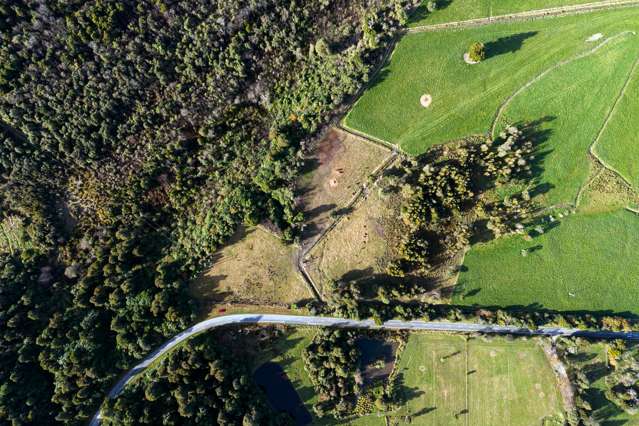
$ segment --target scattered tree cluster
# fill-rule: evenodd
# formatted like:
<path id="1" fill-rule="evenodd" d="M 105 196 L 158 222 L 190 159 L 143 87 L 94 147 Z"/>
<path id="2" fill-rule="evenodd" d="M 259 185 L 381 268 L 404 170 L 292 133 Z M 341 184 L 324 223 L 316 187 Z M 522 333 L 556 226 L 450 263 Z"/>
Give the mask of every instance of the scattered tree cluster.
<path id="1" fill-rule="evenodd" d="M 475 62 L 479 62 L 483 61 L 486 57 L 486 52 L 485 45 L 480 42 L 473 42 L 470 46 L 468 52 L 468 57 L 471 61 Z"/>
<path id="2" fill-rule="evenodd" d="M 103 410 L 102 423 L 109 425 L 137 425 L 141 424 L 158 425 L 281 425 L 292 424 L 292 419 L 286 415 L 272 412 L 265 400 L 263 393 L 257 388 L 252 379 L 247 360 L 232 354 L 222 347 L 213 335 L 207 334 L 190 340 L 187 344 L 172 351 L 157 364 L 153 366 L 140 377 L 125 387 L 123 391 L 117 398 L 108 400 Z"/>
<path id="3" fill-rule="evenodd" d="M 533 145 L 522 131 L 514 127 L 508 127 L 496 140 L 464 141 L 452 146 L 435 147 L 421 158 L 404 161 L 397 170 L 392 170 L 385 183 L 390 187 L 385 190 L 398 190 L 402 196 L 401 216 L 409 231 L 403 239 L 398 250 L 399 258 L 389 265 L 388 272 L 394 276 L 403 276 L 407 273 L 425 273 L 435 264 L 450 257 L 467 246 L 472 233 L 484 231 L 473 224 L 475 220 L 487 218 L 485 226 L 497 236 L 518 229 L 529 214 L 530 198 L 525 192 L 496 202 L 482 196 L 488 189 L 530 176 L 531 168 L 529 162 L 533 157 Z"/>
<path id="4" fill-rule="evenodd" d="M 322 329 L 314 338 L 312 342 L 303 352 L 305 367 L 314 385 L 319 396 L 319 402 L 313 407 L 319 418 L 329 414 L 337 418 L 341 418 L 353 413 L 356 401 L 356 396 L 359 391 L 359 386 L 354 378 L 358 367 L 359 352 L 355 344 L 356 335 L 353 331 L 337 329 Z"/>
<path id="5" fill-rule="evenodd" d="M 639 352 L 636 350 L 625 350 L 615 357 L 613 365 L 613 370 L 611 374 L 607 376 L 605 382 L 607 388 L 605 394 L 608 399 L 630 414 L 636 414 L 639 410 Z"/>
<path id="6" fill-rule="evenodd" d="M 287 241 L 293 239 L 302 218 L 293 201 L 293 181 L 301 161 L 300 150 L 341 103 L 367 80 L 370 67 L 380 56 L 383 44 L 406 20 L 404 0 L 255 1 L 95 0 L 32 1 L 14 0 L 0 4 L 0 223 L 10 217 L 22 222 L 34 254 L 18 249 L 2 255 L 0 267 L 7 271 L 29 271 L 1 283 L 0 317 L 23 327 L 7 327 L 7 344 L 2 346 L 0 373 L 4 380 L 0 398 L 0 423 L 81 424 L 93 415 L 115 377 L 161 342 L 194 321 L 196 309 L 187 292 L 188 283 L 241 223 L 271 222 Z M 38 384 L 38 396 L 28 387 L 17 382 Z"/>

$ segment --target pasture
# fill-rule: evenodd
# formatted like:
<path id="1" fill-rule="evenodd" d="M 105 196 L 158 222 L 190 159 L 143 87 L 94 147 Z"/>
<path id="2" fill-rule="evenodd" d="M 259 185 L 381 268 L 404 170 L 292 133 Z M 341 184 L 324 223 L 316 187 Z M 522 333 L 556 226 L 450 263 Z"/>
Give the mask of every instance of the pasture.
<path id="1" fill-rule="evenodd" d="M 491 0 L 443 0 L 437 1 L 438 9 L 432 13 L 428 13 L 427 6 L 428 1 L 426 0 L 417 8 L 409 21 L 409 27 L 443 23 L 448 22 L 491 17 L 508 14 L 548 8 L 598 2 L 597 0 L 501 0 L 497 1 Z"/>
<path id="2" fill-rule="evenodd" d="M 639 147 L 638 119 L 639 115 L 639 67 L 635 67 L 625 92 L 619 100 L 611 119 L 594 148 L 596 155 L 613 168 L 632 184 L 635 190 L 639 190 Z"/>
<path id="3" fill-rule="evenodd" d="M 629 31 L 639 30 L 639 9 L 625 9 L 527 22 L 505 23 L 461 30 L 411 34 L 405 35 L 397 45 L 390 61 L 375 78 L 370 88 L 365 92 L 345 118 L 344 123 L 348 127 L 398 145 L 410 154 L 421 154 L 431 146 L 477 134 L 487 134 L 501 104 L 519 89 L 539 75 L 565 61 L 590 51 L 605 40 L 590 42 L 586 41 L 594 34 L 602 33 L 607 38 Z M 610 83 L 612 92 L 621 84 L 629 71 L 626 64 L 636 58 L 636 36 L 629 34 L 617 38 L 595 55 L 600 60 L 588 60 L 579 67 L 570 67 L 563 78 L 581 80 L 589 78 L 597 80 L 600 62 L 619 60 L 619 56 L 609 53 L 617 47 L 624 51 L 623 63 L 607 62 L 609 72 L 615 74 L 615 81 Z M 473 41 L 485 42 L 488 59 L 476 65 L 467 65 L 461 58 Z M 419 99 L 425 93 L 432 95 L 432 104 L 427 108 L 421 107 Z M 568 110 L 577 97 L 567 97 L 559 107 Z M 617 93 L 611 93 L 612 98 L 598 98 L 601 102 L 611 106 Z M 619 73 L 621 81 L 616 80 Z"/>
<path id="4" fill-rule="evenodd" d="M 399 373 L 402 378 L 402 388 L 407 396 L 407 403 L 395 414 L 399 417 L 411 416 L 413 425 L 488 425 L 497 424 L 522 425 L 543 424 L 543 420 L 560 419 L 563 415 L 562 399 L 557 387 L 557 381 L 543 351 L 534 341 L 524 340 L 508 341 L 502 338 L 492 338 L 488 341 L 482 339 L 448 335 L 412 333 L 399 362 Z"/>
<path id="5" fill-rule="evenodd" d="M 326 133 L 307 160 L 306 172 L 301 176 L 297 184 L 297 192 L 300 196 L 306 222 L 303 234 L 303 239 L 311 239 L 316 237 L 332 223 L 332 214 L 346 207 L 363 185 L 367 183 L 370 175 L 377 167 L 381 165 L 390 153 L 388 149 L 365 141 L 353 135 L 332 127 Z"/>
<path id="6" fill-rule="evenodd" d="M 611 311 L 639 314 L 639 288 L 636 281 L 639 276 L 639 263 L 632 261 L 639 250 L 639 219 L 636 214 L 625 210 L 618 210 L 611 213 L 574 214 L 559 220 L 559 225 L 528 241 L 517 235 L 475 245 L 467 254 L 459 279 L 454 302 L 467 305 L 502 306 L 519 305 L 561 310 Z"/>
<path id="7" fill-rule="evenodd" d="M 622 181 L 627 180 L 637 189 L 639 174 L 637 166 L 639 123 L 633 116 L 639 112 L 639 9 L 624 9 L 524 22 L 495 24 L 482 27 L 406 35 L 399 43 L 390 61 L 345 119 L 346 126 L 398 145 L 411 154 L 421 154 L 433 146 L 477 134 L 488 135 L 511 123 L 532 123 L 536 145 L 534 176 L 527 184 L 539 207 L 550 207 L 545 215 L 571 211 L 575 212 L 554 223 L 552 229 L 527 241 L 519 235 L 473 245 L 465 258 L 453 299 L 454 303 L 490 306 L 524 306 L 566 310 L 610 311 L 639 315 L 635 302 L 639 293 L 635 284 L 639 271 L 630 260 L 639 247 L 639 217 L 623 208 L 637 205 L 638 195 Z M 485 42 L 488 59 L 476 65 L 468 65 L 460 57 L 473 40 Z M 434 99 L 427 109 L 420 105 L 419 98 L 425 92 Z M 590 149 L 611 170 L 606 170 L 590 156 Z"/>
<path id="8" fill-rule="evenodd" d="M 191 284 L 191 292 L 201 305 L 203 315 L 212 316 L 218 307 L 231 303 L 236 304 L 265 305 L 284 307 L 312 297 L 306 285 L 295 269 L 294 246 L 284 244 L 278 237 L 259 227 L 239 230 L 230 243 L 214 255 L 212 267 Z"/>
<path id="9" fill-rule="evenodd" d="M 388 207 L 395 204 L 390 199 L 380 196 L 378 189 L 373 187 L 368 197 L 359 204 L 353 211 L 346 214 L 340 221 L 308 254 L 307 269 L 322 294 L 326 294 L 331 281 L 343 279 L 347 280 L 369 278 L 383 273 L 388 262 L 393 257 L 389 251 L 395 246 L 394 241 L 397 237 L 396 227 L 398 226 L 396 209 Z"/>

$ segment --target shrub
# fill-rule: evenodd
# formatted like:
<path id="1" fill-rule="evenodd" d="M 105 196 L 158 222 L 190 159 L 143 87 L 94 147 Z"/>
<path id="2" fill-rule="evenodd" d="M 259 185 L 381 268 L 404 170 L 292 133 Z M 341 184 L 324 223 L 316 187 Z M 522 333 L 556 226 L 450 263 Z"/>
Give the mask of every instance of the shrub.
<path id="1" fill-rule="evenodd" d="M 472 43 L 469 49 L 468 56 L 469 54 L 469 59 L 475 62 L 480 62 L 485 59 L 486 55 L 485 47 L 483 43 L 479 42 L 475 42 L 473 43 Z"/>

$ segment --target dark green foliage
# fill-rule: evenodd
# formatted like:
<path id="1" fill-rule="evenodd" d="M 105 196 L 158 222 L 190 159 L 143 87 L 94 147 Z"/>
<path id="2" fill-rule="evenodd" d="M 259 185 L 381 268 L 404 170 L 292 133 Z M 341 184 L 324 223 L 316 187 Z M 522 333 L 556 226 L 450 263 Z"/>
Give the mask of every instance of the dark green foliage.
<path id="1" fill-rule="evenodd" d="M 302 218 L 294 203 L 293 183 L 301 162 L 300 150 L 341 103 L 367 80 L 370 64 L 380 56 L 379 48 L 405 20 L 402 0 L 335 0 L 237 1 L 109 0 L 38 2 L 13 0 L 0 4 L 0 221 L 9 216 L 18 217 L 34 238 L 33 245 L 56 273 L 55 300 L 35 326 L 26 328 L 24 339 L 38 355 L 34 374 L 44 374 L 37 412 L 30 414 L 29 390 L 19 391 L 9 381 L 0 399 L 0 416 L 37 416 L 39 424 L 56 423 L 82 424 L 93 415 L 117 375 L 195 319 L 196 307 L 187 294 L 188 283 L 242 223 L 253 224 L 268 221 L 280 229 L 285 239 L 293 240 Z M 9 345 L 0 368 L 3 378 L 23 368 Z M 16 302 L 13 295 L 0 311 L 3 318 Z M 26 293 L 32 282 L 26 279 L 14 287 Z"/>
<path id="2" fill-rule="evenodd" d="M 522 194 L 497 202 L 486 201 L 482 195 L 497 184 L 502 184 L 530 175 L 529 158 L 534 150 L 532 144 L 522 132 L 514 127 L 510 127 L 494 141 L 464 141 L 452 147 L 435 147 L 420 159 L 405 161 L 398 169 L 389 172 L 401 178 L 391 179 L 387 190 L 400 190 L 403 200 L 401 211 L 402 218 L 409 231 L 404 237 L 398 250 L 399 258 L 388 266 L 389 275 L 401 277 L 410 272 L 424 273 L 434 265 L 462 250 L 469 244 L 474 220 L 481 214 L 489 216 L 485 226 L 497 236 L 516 229 L 518 223 L 527 217 L 530 207 L 529 199 Z"/>
<path id="3" fill-rule="evenodd" d="M 46 326 L 50 314 L 55 310 L 57 289 L 62 283 L 58 281 L 61 274 L 49 265 L 45 256 L 39 256 L 32 252 L 25 252 L 12 255 L 0 255 L 0 323 L 3 324 L 0 336 L 0 363 L 3 367 L 0 371 L 0 424 L 50 424 L 59 409 L 50 399 L 53 388 L 53 382 L 50 375 L 40 367 L 38 356 L 40 350 L 36 342 L 36 338 Z"/>
<path id="4" fill-rule="evenodd" d="M 624 410 L 631 414 L 636 414 L 639 409 L 639 353 L 636 349 L 622 352 L 615 360 L 613 372 L 606 377 L 605 383 L 607 388 L 605 394 L 608 399 Z"/>
<path id="5" fill-rule="evenodd" d="M 188 343 L 172 351 L 157 364 L 152 367 L 139 378 L 129 384 L 115 400 L 108 400 L 103 412 L 103 425 L 137 425 L 141 424 L 158 425 L 280 425 L 291 424 L 291 419 L 285 415 L 279 415 L 271 411 L 267 405 L 262 392 L 258 390 L 252 379 L 248 361 L 232 354 L 210 333 L 192 339 Z"/>
<path id="6" fill-rule="evenodd" d="M 315 405 L 314 410 L 318 416 L 332 415 L 337 418 L 341 418 L 353 413 L 356 401 L 355 397 L 359 390 L 359 386 L 356 382 L 354 376 L 358 365 L 359 353 L 355 344 L 356 335 L 352 331 L 336 329 L 322 329 L 315 337 L 312 342 L 303 353 L 305 367 L 320 397 L 320 401 Z"/>

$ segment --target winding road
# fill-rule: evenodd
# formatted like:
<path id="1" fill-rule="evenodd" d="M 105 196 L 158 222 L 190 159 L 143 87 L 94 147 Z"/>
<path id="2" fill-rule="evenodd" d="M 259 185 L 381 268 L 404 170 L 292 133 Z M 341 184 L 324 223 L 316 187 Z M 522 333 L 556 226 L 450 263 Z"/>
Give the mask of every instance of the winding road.
<path id="1" fill-rule="evenodd" d="M 228 325 L 263 324 L 280 324 L 292 326 L 311 326 L 368 329 L 412 330 L 467 333 L 505 334 L 529 336 L 568 337 L 579 337 L 595 339 L 608 339 L 639 340 L 639 332 L 588 331 L 584 330 L 556 327 L 543 327 L 535 330 L 512 326 L 501 326 L 475 323 L 410 321 L 390 320 L 378 326 L 373 320 L 358 320 L 330 317 L 265 314 L 237 314 L 213 318 L 198 323 L 180 333 L 164 343 L 141 362 L 125 374 L 113 387 L 108 394 L 108 398 L 112 399 L 118 396 L 126 385 L 137 375 L 143 371 L 152 363 L 170 351 L 177 345 L 197 334 L 213 328 Z M 91 420 L 90 425 L 95 426 L 100 425 L 100 412 L 98 411 Z"/>

